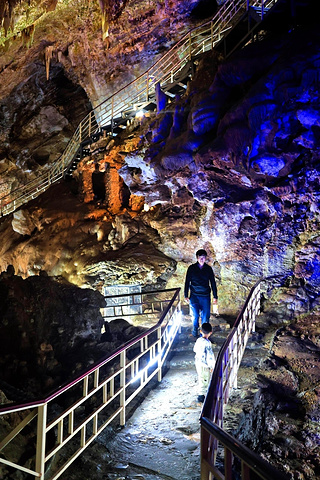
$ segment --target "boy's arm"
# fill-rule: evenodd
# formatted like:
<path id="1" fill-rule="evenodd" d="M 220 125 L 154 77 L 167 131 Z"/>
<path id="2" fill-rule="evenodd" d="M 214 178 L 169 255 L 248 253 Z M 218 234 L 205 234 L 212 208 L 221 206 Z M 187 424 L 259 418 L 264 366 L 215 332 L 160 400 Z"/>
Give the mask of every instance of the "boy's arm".
<path id="1" fill-rule="evenodd" d="M 210 369 L 213 369 L 215 365 L 215 356 L 212 348 L 212 344 L 211 346 L 208 345 L 206 353 L 206 358 L 207 364 Z"/>

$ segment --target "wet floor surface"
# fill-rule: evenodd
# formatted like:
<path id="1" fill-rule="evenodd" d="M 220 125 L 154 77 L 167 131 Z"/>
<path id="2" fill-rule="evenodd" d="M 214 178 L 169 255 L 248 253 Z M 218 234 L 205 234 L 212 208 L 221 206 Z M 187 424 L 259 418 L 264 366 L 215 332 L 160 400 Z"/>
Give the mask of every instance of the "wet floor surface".
<path id="1" fill-rule="evenodd" d="M 200 425 L 199 421 L 202 405 L 197 400 L 197 378 L 194 363 L 193 347 L 195 340 L 191 335 L 191 321 L 189 315 L 184 315 L 181 331 L 174 344 L 161 383 L 155 381 L 147 392 L 140 394 L 139 403 L 128 419 L 125 427 L 113 426 L 106 428 L 94 443 L 89 446 L 81 457 L 60 477 L 64 480 L 79 480 L 93 478 L 109 480 L 198 480 L 200 476 Z M 214 325 L 213 342 L 216 355 L 229 332 L 227 321 L 221 317 L 210 322 Z"/>

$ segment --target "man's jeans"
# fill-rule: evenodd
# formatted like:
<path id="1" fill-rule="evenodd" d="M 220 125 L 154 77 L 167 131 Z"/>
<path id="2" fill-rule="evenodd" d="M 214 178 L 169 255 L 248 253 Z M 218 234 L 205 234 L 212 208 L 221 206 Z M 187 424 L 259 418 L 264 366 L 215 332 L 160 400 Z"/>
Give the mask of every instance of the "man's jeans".
<path id="1" fill-rule="evenodd" d="M 189 302 L 193 323 L 193 327 L 192 334 L 197 337 L 199 325 L 199 318 L 201 318 L 201 324 L 209 322 L 210 314 L 210 295 L 204 296 L 199 296 L 191 295 L 190 300 L 190 304 Z"/>

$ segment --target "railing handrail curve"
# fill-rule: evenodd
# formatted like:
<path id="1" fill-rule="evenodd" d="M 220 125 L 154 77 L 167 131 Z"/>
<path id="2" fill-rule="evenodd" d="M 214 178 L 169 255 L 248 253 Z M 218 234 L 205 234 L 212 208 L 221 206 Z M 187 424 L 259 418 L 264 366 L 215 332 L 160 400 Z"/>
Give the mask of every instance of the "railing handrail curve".
<path id="1" fill-rule="evenodd" d="M 229 434 L 217 425 L 212 423 L 208 418 L 202 416 L 201 421 L 202 426 L 210 433 L 214 435 L 223 445 L 237 456 L 243 460 L 246 465 L 251 466 L 252 470 L 263 478 L 267 478 L 271 480 L 288 480 L 288 477 L 247 447 L 238 440 L 236 440 Z"/>
<path id="2" fill-rule="evenodd" d="M 62 386 L 57 388 L 46 397 L 22 404 L 19 403 L 6 405 L 2 407 L 0 405 L 0 414 L 4 414 L 13 410 L 20 411 L 30 408 L 34 408 L 47 403 L 62 394 L 70 388 L 83 380 L 84 378 L 103 366 L 118 356 L 122 352 L 126 350 L 138 341 L 157 330 L 163 321 L 176 299 L 180 292 L 180 288 L 174 288 L 166 290 L 159 290 L 152 292 L 145 292 L 145 294 L 169 292 L 174 291 L 175 293 L 162 313 L 158 322 L 147 330 L 128 341 L 111 354 L 104 358 L 104 359 L 97 362 L 91 367 L 71 381 L 66 383 Z M 130 297 L 134 295 L 141 295 L 141 293 L 129 293 L 127 294 L 122 294 L 114 296 L 106 296 L 105 298 L 127 297 L 126 296 Z"/>
<path id="3" fill-rule="evenodd" d="M 242 307 L 230 332 L 219 352 L 217 356 L 215 367 L 208 390 L 208 395 L 210 395 L 210 392 L 217 380 L 219 375 L 219 365 L 221 365 L 222 358 L 225 354 L 230 343 L 236 331 L 253 294 L 255 290 L 262 282 L 266 282 L 278 278 L 286 278 L 290 275 L 286 274 L 278 274 L 260 278 L 253 286 L 252 286 L 243 306 Z M 210 418 L 208 410 L 208 406 L 211 402 L 205 402 L 202 410 L 201 415 L 205 417 Z"/>
<path id="4" fill-rule="evenodd" d="M 121 426 L 125 426 L 129 405 L 154 377 L 161 382 L 166 359 L 181 325 L 180 287 L 168 296 L 166 291 L 164 296 L 159 295 L 159 291 L 139 293 L 139 295 L 152 296 L 151 302 L 145 304 L 147 310 L 151 304 L 150 320 L 156 322 L 153 326 L 123 345 L 115 352 L 93 366 L 75 379 L 48 396 L 40 402 L 20 405 L 1 408 L 0 414 L 9 416 L 6 420 L 11 429 L 1 433 L 0 444 L 0 463 L 31 475 L 35 478 L 44 478 L 46 472 L 51 480 L 57 480 L 72 463 L 110 423 L 117 419 Z M 32 421 L 36 439 L 35 462 L 26 465 L 19 458 L 18 463 L 14 455 L 17 437 Z M 113 306 L 106 305 L 107 310 L 111 308 L 112 314 L 104 318 L 114 319 L 119 310 L 131 308 L 133 320 L 143 312 L 134 308 L 134 294 L 129 293 L 132 303 L 125 300 L 122 304 L 116 300 Z M 46 469 L 50 460 L 64 451 L 63 458 L 56 469 Z M 16 423 L 17 413 L 23 410 L 25 414 L 20 416 L 20 422 Z M 69 449 L 65 450 L 68 444 Z"/>
<path id="5" fill-rule="evenodd" d="M 237 383 L 236 376 L 249 335 L 255 328 L 255 318 L 260 309 L 260 285 L 264 282 L 268 282 L 274 279 L 285 279 L 292 275 L 292 272 L 287 274 L 277 274 L 261 278 L 253 285 L 237 318 L 226 340 L 218 353 L 215 366 L 208 389 L 200 418 L 201 427 L 210 433 L 208 426 L 212 427 L 211 430 L 222 429 L 224 407 L 227 403 L 229 398 L 229 393 Z M 213 470 L 218 449 L 218 435 L 212 432 L 213 438 L 208 437 L 202 432 L 201 465 L 206 473 L 210 471 L 209 465 Z M 226 448 L 230 448 L 231 453 L 236 453 L 232 444 L 228 447 L 226 443 L 222 443 Z M 238 343 L 238 337 L 243 333 L 238 331 L 240 328 L 246 332 Z M 268 477 L 267 475 L 259 477 L 264 479 L 271 480 L 276 477 Z M 206 480 L 208 477 L 204 473 L 201 479 Z M 279 474 L 277 478 L 281 479 L 286 477 Z M 248 464 L 249 468 L 253 469 L 253 465 Z"/>

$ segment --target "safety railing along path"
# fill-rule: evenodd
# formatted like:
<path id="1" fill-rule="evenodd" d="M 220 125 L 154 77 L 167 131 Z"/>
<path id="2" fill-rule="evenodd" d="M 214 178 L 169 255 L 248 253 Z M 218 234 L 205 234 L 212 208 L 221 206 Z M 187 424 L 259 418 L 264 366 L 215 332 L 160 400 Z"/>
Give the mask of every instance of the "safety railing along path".
<path id="1" fill-rule="evenodd" d="M 20 405 L 9 405 L 0 407 L 0 417 L 6 418 L 6 424 L 12 424 L 12 428 L 5 438 L 0 438 L 0 467 L 4 465 L 36 479 L 46 476 L 46 480 L 56 480 L 111 422 L 118 421 L 122 426 L 126 422 L 128 406 L 151 380 L 156 377 L 161 382 L 164 364 L 181 323 L 180 288 L 160 291 L 135 294 L 121 294 L 114 303 L 111 297 L 106 298 L 107 311 L 110 318 L 125 316 L 129 320 L 138 322 L 139 315 L 148 316 L 154 325 L 145 332 L 127 343 L 115 352 L 74 380 L 45 398 Z M 27 466 L 10 457 L 15 451 L 15 441 L 19 442 L 19 435 L 26 426 L 33 428 L 36 439 L 36 449 L 34 461 L 30 467 L 30 458 Z M 49 464 L 54 458 L 60 467 L 56 470 Z M 23 419 L 16 426 L 17 418 Z"/>
<path id="2" fill-rule="evenodd" d="M 262 21 L 265 16 L 279 0 L 226 0 L 219 8 L 215 16 L 209 21 L 191 30 L 179 41 L 158 61 L 139 77 L 94 108 L 80 123 L 62 155 L 49 171 L 23 186 L 0 199 L 0 217 L 11 213 L 24 204 L 35 198 L 43 192 L 51 185 L 63 178 L 66 171 L 80 147 L 81 143 L 88 139 L 94 133 L 100 130 L 107 125 L 112 125 L 116 118 L 125 117 L 128 110 L 140 109 L 149 102 L 151 95 L 155 95 L 156 85 L 163 85 L 174 82 L 188 62 L 197 56 L 216 47 L 233 27 L 241 16 L 254 7 Z"/>
<path id="3" fill-rule="evenodd" d="M 201 480 L 231 480 L 233 476 L 233 465 L 234 455 L 241 461 L 241 480 L 250 480 L 252 472 L 257 476 L 253 477 L 265 480 L 288 480 L 287 476 L 273 467 L 223 430 L 223 420 L 224 410 L 233 388 L 237 388 L 237 374 L 250 333 L 255 331 L 255 320 L 260 311 L 261 283 L 286 278 L 285 276 L 276 275 L 259 280 L 252 288 L 241 311 L 238 316 L 234 325 L 223 346 L 219 352 L 201 415 Z M 219 469 L 216 464 L 219 442 L 224 448 L 224 473 Z"/>

